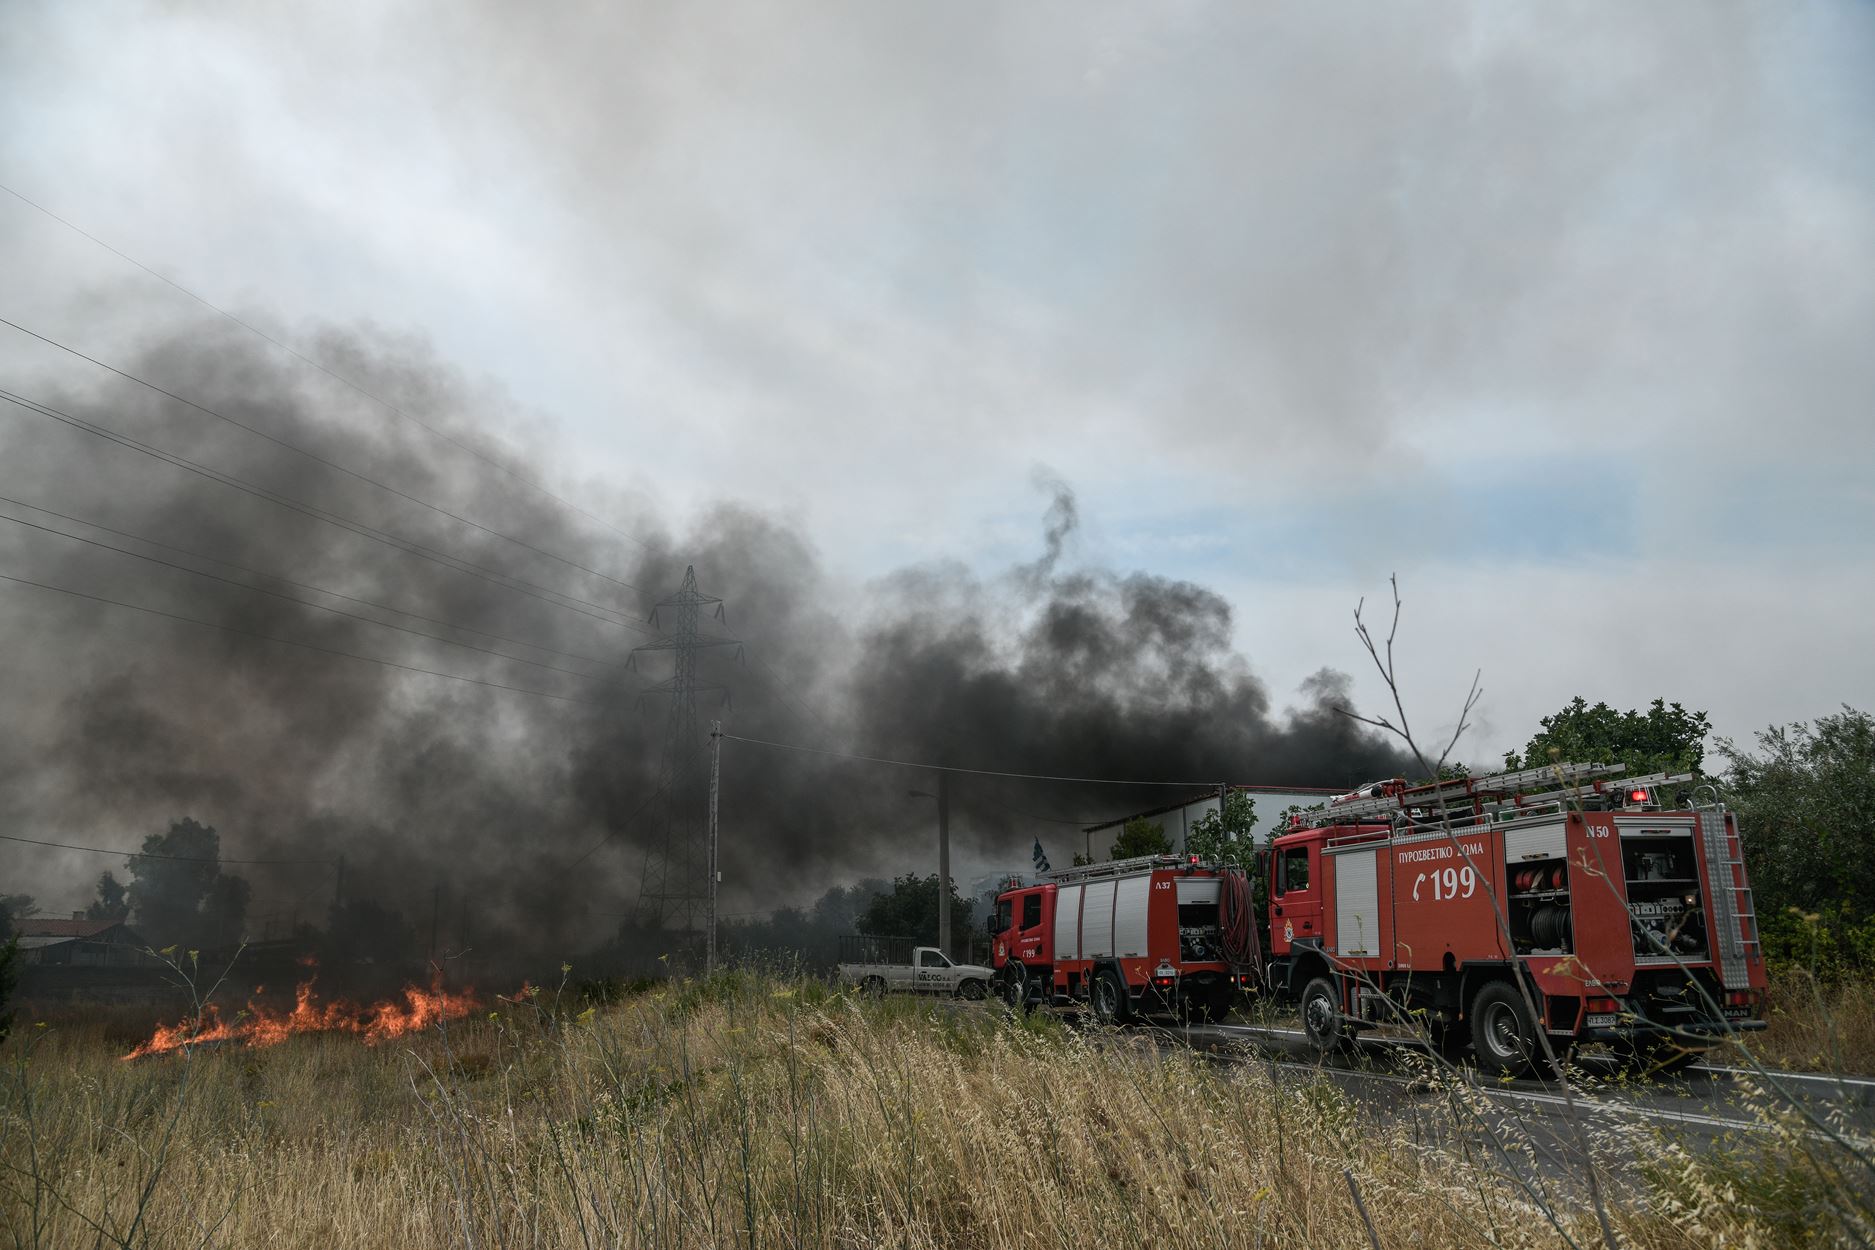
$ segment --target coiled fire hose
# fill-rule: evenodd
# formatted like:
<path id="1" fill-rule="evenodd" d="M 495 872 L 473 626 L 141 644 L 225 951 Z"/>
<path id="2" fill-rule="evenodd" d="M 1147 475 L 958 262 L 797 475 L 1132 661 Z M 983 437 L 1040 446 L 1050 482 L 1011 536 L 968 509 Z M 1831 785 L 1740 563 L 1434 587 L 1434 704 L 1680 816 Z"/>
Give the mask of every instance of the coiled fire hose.
<path id="1" fill-rule="evenodd" d="M 1261 986 L 1263 975 L 1260 941 L 1255 920 L 1252 887 L 1248 876 L 1241 868 L 1224 871 L 1220 880 L 1220 933 L 1225 956 L 1235 975 L 1254 975 Z"/>

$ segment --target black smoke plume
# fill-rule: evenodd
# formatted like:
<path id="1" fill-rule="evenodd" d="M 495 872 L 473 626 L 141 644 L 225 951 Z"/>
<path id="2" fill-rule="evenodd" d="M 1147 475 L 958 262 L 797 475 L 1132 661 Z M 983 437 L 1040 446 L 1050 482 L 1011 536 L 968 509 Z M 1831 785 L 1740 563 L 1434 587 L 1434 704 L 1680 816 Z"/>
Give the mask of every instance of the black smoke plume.
<path id="1" fill-rule="evenodd" d="M 630 650 L 657 637 L 642 622 L 694 563 L 703 589 L 728 600 L 727 624 L 704 623 L 747 641 L 746 663 L 725 647 L 703 659 L 703 679 L 733 689 L 731 709 L 702 708 L 739 735 L 964 767 L 1069 775 L 1338 785 L 1402 769 L 1392 748 L 1331 711 L 1344 680 L 1325 670 L 1307 685 L 1303 710 L 1282 715 L 1231 643 L 1231 605 L 1201 585 L 1071 565 L 1076 503 L 1065 484 L 1050 483 L 1041 557 L 992 577 L 943 563 L 906 569 L 867 587 L 854 612 L 799 532 L 747 508 L 726 503 L 679 530 L 599 483 L 579 495 L 632 538 L 583 519 L 494 463 L 538 476 L 527 415 L 426 354 L 331 332 L 317 351 L 338 372 L 484 459 L 231 329 L 193 324 L 153 342 L 126 369 L 258 433 L 122 380 L 25 384 L 36 400 L 200 466 L 196 473 L 13 406 L 3 414 L 5 515 L 278 593 L 266 594 L 0 521 L 0 572 L 96 596 L 85 600 L 11 582 L 0 586 L 0 630 L 10 659 L 0 818 L 24 836 L 131 846 L 185 816 L 218 828 L 224 856 L 328 862 L 237 867 L 254 885 L 250 927 L 323 921 L 338 896 L 400 911 L 418 938 L 552 958 L 592 949 L 634 911 L 647 847 L 659 840 L 667 704 L 643 689 L 670 672 L 659 654 L 627 668 Z M 722 790 L 726 913 L 763 911 L 865 877 L 926 870 L 932 811 L 906 793 L 933 783 L 918 771 L 729 743 Z M 953 785 L 958 867 L 1022 866 L 1033 836 L 1070 850 L 1079 837 L 1064 820 L 1124 814 L 1177 793 L 960 776 Z M 263 438 L 288 442 L 488 528 L 477 529 Z M 73 856 L 64 870 L 74 891 L 97 875 L 98 862 Z M 439 670 L 563 698 L 441 679 L 409 669 Z M 101 600 L 136 604 L 219 628 L 133 611 Z M 375 619 L 458 642 L 452 645 L 367 623 Z M 397 536 L 392 546 L 357 531 L 363 525 Z"/>

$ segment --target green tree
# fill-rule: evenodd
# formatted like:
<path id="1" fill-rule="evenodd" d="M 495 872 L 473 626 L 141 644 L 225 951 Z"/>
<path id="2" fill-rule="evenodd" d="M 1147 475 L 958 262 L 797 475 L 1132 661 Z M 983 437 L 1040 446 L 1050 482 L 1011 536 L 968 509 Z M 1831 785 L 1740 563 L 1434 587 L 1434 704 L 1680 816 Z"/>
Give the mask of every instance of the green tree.
<path id="1" fill-rule="evenodd" d="M 938 937 L 939 884 L 937 874 L 922 877 L 909 873 L 894 880 L 889 890 L 875 895 L 857 918 L 859 932 L 894 937 L 909 937 L 919 944 L 935 945 Z M 967 932 L 973 911 L 971 905 L 957 894 L 954 883 L 949 883 L 954 938 Z"/>
<path id="2" fill-rule="evenodd" d="M 1737 815 L 1767 955 L 1814 967 L 1828 979 L 1850 970 L 1875 971 L 1875 717 L 1845 705 L 1841 713 L 1759 731 L 1755 751 L 1721 738 L 1716 748 L 1727 764 L 1722 784 L 1726 799 Z"/>
<path id="3" fill-rule="evenodd" d="M 1541 719 L 1542 728 L 1520 752 L 1506 752 L 1505 767 L 1512 770 L 1542 766 L 1554 762 L 1622 763 L 1633 773 L 1700 771 L 1709 723 L 1705 711 L 1688 712 L 1681 704 L 1655 699 L 1647 712 L 1619 712 L 1602 701 L 1591 707 L 1578 695 L 1555 715 Z"/>
<path id="4" fill-rule="evenodd" d="M 4 939 L 4 945 L 0 945 L 0 1042 L 4 1042 L 10 1033 L 14 1014 L 9 1007 L 17 982 L 19 959 L 18 938 L 9 934 Z"/>
<path id="5" fill-rule="evenodd" d="M 1247 793 L 1227 791 L 1219 808 L 1209 812 L 1191 827 L 1186 838 L 1186 851 L 1212 863 L 1229 864 L 1248 869 L 1254 869 L 1257 846 L 1255 835 L 1255 803 Z"/>
<path id="6" fill-rule="evenodd" d="M 37 909 L 33 896 L 25 894 L 0 894 L 0 938 L 12 933 L 14 921 L 36 915 Z"/>
<path id="7" fill-rule="evenodd" d="M 1140 817 L 1125 822 L 1119 837 L 1112 846 L 1110 856 L 1114 861 L 1170 853 L 1174 847 L 1166 836 L 1162 824 Z"/>
<path id="8" fill-rule="evenodd" d="M 139 930 L 157 946 L 173 943 L 212 949 L 241 940 L 249 889 L 246 880 L 220 872 L 218 832 L 188 817 L 172 823 L 167 833 L 146 836 L 140 853 L 129 858 L 126 865 L 133 879 L 126 893 Z"/>
<path id="9" fill-rule="evenodd" d="M 1292 831 L 1291 817 L 1321 811 L 1325 808 L 1325 803 L 1315 803 L 1310 805 L 1292 804 L 1285 807 L 1265 835 L 1265 843 Z"/>
<path id="10" fill-rule="evenodd" d="M 92 920 L 110 921 L 114 923 L 124 921 L 129 913 L 126 887 L 116 879 L 113 873 L 106 871 L 100 875 L 96 885 L 97 897 L 87 908 L 86 917 Z"/>
<path id="11" fill-rule="evenodd" d="M 33 909 L 32 897 L 21 894 L 0 896 L 0 1042 L 4 1042 L 10 1032 L 13 1016 L 9 1007 L 17 981 L 19 964 L 18 939 L 13 927 L 13 917 L 28 915 Z"/>

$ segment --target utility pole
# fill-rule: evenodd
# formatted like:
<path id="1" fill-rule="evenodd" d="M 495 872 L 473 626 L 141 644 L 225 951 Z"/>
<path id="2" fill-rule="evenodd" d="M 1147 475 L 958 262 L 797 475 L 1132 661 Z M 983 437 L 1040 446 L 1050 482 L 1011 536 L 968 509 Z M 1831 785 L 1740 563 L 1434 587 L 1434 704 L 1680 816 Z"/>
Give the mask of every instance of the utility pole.
<path id="1" fill-rule="evenodd" d="M 626 664 L 634 669 L 640 653 L 666 651 L 673 653 L 674 675 L 644 693 L 671 695 L 660 787 L 663 800 L 662 828 L 648 841 L 639 899 L 639 922 L 650 928 L 674 927 L 694 933 L 707 912 L 709 861 L 706 838 L 697 827 L 697 801 L 702 798 L 695 695 L 724 687 L 699 684 L 697 672 L 698 653 L 709 648 L 741 645 L 738 640 L 699 632 L 700 609 L 714 604 L 716 619 L 723 619 L 722 600 L 699 591 L 694 566 L 688 566 L 678 592 L 659 601 L 650 615 L 651 622 L 664 628 L 660 613 L 671 613 L 667 635 L 633 650 Z"/>
<path id="2" fill-rule="evenodd" d="M 710 729 L 711 747 L 711 765 L 708 798 L 708 904 L 706 954 L 706 975 L 713 974 L 717 950 L 717 912 L 718 888 L 720 880 L 718 823 L 720 764 L 722 729 L 721 720 L 712 720 Z"/>
<path id="3" fill-rule="evenodd" d="M 938 890 L 939 948 L 948 958 L 951 953 L 951 898 L 949 852 L 949 772 L 940 771 L 937 798 L 938 812 Z"/>

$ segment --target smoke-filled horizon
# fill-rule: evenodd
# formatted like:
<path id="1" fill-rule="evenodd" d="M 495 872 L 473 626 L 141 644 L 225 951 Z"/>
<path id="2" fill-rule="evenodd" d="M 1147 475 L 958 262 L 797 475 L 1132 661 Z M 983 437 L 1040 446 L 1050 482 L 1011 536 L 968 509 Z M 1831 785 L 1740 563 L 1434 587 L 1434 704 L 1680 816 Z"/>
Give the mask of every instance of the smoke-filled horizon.
<path id="1" fill-rule="evenodd" d="M 694 565 L 703 592 L 726 599 L 726 619 L 703 627 L 747 644 L 704 654 L 700 679 L 733 692 L 725 709 L 703 696 L 698 733 L 717 715 L 737 735 L 983 769 L 1091 776 L 1340 785 L 1405 767 L 1394 747 L 1331 709 L 1346 697 L 1346 679 L 1324 667 L 1285 713 L 1232 645 L 1232 605 L 1206 587 L 1141 571 L 1083 567 L 1070 556 L 1079 519 L 1071 486 L 1038 473 L 1035 558 L 987 575 L 956 564 L 918 564 L 872 582 L 853 600 L 789 522 L 728 500 L 679 529 L 662 523 L 643 501 L 585 490 L 628 540 L 229 326 L 198 322 L 163 332 L 126 369 L 178 395 L 480 525 L 477 529 L 127 381 L 31 383 L 33 399 L 296 503 L 291 508 L 14 407 L 7 411 L 6 515 L 276 592 L 267 594 L 0 521 L 0 571 L 98 597 L 89 601 L 13 583 L 0 590 L 0 631 L 19 679 L 8 683 L 0 819 L 19 836 L 129 845 L 187 815 L 219 829 L 225 856 L 345 859 L 345 891 L 420 916 L 435 902 L 522 951 L 555 954 L 590 947 L 635 906 L 647 847 L 660 839 L 668 702 L 645 688 L 670 675 L 668 654 L 628 655 L 658 637 L 646 615 Z M 860 878 L 928 871 L 930 810 L 906 793 L 931 779 L 913 770 L 730 743 L 723 776 L 725 911 L 766 910 Z M 318 338 L 319 358 L 400 409 L 540 481 L 548 455 L 498 450 L 529 441 L 524 414 L 419 348 L 331 330 Z M 957 855 L 964 863 L 1023 864 L 1035 836 L 1067 853 L 1062 826 L 1034 819 L 1126 812 L 1177 797 L 1165 790 L 1074 786 L 961 775 L 953 783 Z M 253 867 L 253 916 L 322 917 L 331 890 L 325 869 Z M 13 847 L 14 877 L 63 884 L 56 908 L 118 861 Z M 135 612 L 97 599 L 125 601 L 220 628 Z M 362 525 L 397 536 L 396 546 L 357 532 Z M 495 685 L 448 680 L 409 669 L 449 672 Z"/>

